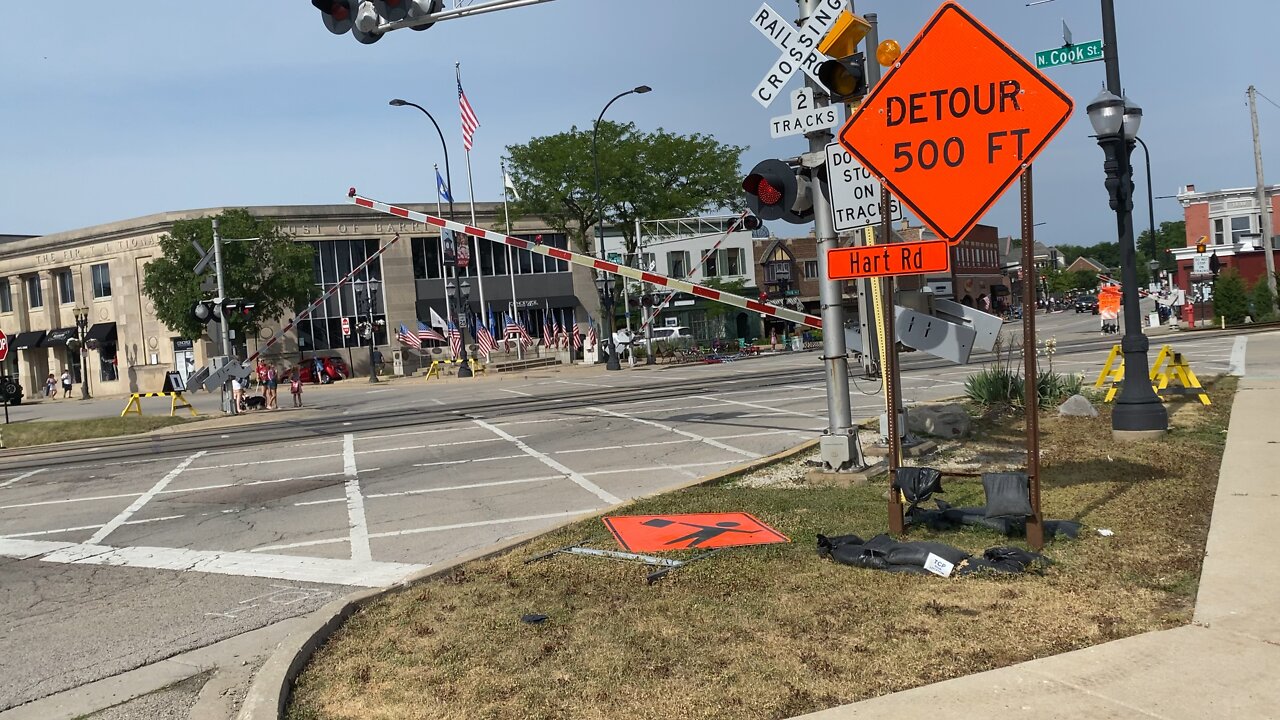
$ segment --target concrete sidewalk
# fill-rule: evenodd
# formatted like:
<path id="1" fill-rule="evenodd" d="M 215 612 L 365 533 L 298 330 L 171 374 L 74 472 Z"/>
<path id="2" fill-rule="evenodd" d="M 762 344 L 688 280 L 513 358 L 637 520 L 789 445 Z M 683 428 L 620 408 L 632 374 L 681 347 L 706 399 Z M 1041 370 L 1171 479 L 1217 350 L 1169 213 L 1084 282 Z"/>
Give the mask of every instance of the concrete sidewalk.
<path id="1" fill-rule="evenodd" d="M 892 719 L 954 716 L 1089 720 L 1143 717 L 1194 720 L 1213 718 L 1280 718 L 1280 565 L 1272 558 L 1273 532 L 1280 524 L 1280 427 L 1274 424 L 1275 408 L 1280 406 L 1280 333 L 1250 336 L 1246 368 L 1234 401 L 1192 625 L 1151 633 L 939 683 L 803 716 L 805 720 Z"/>

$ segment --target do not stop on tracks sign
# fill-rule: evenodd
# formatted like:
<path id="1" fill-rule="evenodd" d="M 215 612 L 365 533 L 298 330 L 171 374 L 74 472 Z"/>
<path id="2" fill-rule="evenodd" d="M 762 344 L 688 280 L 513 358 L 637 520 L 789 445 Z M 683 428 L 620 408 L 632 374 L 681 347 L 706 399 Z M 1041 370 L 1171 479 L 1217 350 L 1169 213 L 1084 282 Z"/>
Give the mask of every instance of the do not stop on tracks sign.
<path id="1" fill-rule="evenodd" d="M 839 142 L 927 225 L 953 245 L 958 243 L 1066 122 L 1074 103 L 1062 90 L 955 2 L 945 2 L 839 132 Z"/>

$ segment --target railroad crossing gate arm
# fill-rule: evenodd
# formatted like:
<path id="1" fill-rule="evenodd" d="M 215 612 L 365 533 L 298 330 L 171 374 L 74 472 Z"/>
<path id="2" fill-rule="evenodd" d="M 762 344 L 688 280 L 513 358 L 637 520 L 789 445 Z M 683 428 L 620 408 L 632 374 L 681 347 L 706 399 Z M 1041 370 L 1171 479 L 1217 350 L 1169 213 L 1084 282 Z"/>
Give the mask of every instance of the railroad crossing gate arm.
<path id="1" fill-rule="evenodd" d="M 686 293 L 712 301 L 779 318 L 817 329 L 823 327 L 819 317 L 761 302 L 702 285 L 629 267 L 590 256 L 539 244 L 529 241 L 381 202 L 358 195 L 353 188 L 348 194 L 349 201 L 362 207 L 398 217 L 488 240 L 492 242 L 598 270 L 613 275 L 619 275 Z"/>

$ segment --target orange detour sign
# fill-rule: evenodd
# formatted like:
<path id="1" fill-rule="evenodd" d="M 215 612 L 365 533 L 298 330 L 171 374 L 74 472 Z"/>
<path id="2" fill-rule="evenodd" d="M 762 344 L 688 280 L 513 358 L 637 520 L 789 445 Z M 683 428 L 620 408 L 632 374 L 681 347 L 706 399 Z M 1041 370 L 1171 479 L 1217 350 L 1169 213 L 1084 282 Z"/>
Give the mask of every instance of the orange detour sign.
<path id="1" fill-rule="evenodd" d="M 708 514 L 690 514 L 623 516 L 604 517 L 603 521 L 623 549 L 632 552 L 649 552 L 704 548 L 702 549 L 789 542 L 788 538 L 746 513 L 712 513 Z"/>
<path id="2" fill-rule="evenodd" d="M 885 245 L 837 248 L 828 251 L 828 278 L 832 280 L 942 272 L 949 270 L 950 244 L 944 240 Z"/>
<path id="3" fill-rule="evenodd" d="M 945 2 L 839 132 L 840 143 L 930 228 L 953 244 L 957 244 L 1065 123 L 1074 105 L 1069 96 L 955 2 Z"/>

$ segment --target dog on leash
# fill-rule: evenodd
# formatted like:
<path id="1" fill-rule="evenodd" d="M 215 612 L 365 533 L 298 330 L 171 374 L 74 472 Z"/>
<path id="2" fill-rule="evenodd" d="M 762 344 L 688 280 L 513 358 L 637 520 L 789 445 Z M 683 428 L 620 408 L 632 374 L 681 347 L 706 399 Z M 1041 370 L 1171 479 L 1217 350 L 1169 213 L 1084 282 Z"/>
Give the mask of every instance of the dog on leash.
<path id="1" fill-rule="evenodd" d="M 247 410 L 265 410 L 266 406 L 266 398 L 262 396 L 251 396 L 245 398 L 244 403 Z"/>

